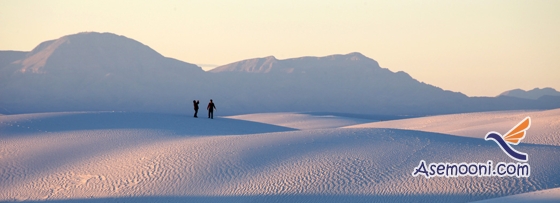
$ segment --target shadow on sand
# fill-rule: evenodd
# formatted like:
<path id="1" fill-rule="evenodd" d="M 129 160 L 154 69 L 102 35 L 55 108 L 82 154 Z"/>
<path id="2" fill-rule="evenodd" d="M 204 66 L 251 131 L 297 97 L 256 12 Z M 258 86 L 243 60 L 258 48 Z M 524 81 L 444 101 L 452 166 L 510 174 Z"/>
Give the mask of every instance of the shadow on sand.
<path id="1" fill-rule="evenodd" d="M 335 116 L 342 117 L 359 119 L 363 119 L 377 121 L 384 121 L 395 120 L 411 118 L 423 117 L 425 115 L 380 115 L 358 114 L 349 113 L 329 112 L 303 112 L 300 114 L 304 114 L 316 116 Z"/>
<path id="2" fill-rule="evenodd" d="M 4 119 L 0 125 L 0 131 L 3 134 L 13 135 L 32 134 L 48 132 L 62 132 L 92 130 L 106 130 L 129 129 L 154 130 L 160 130 L 169 131 L 178 135 L 198 136 L 203 135 L 233 135 L 262 133 L 292 131 L 296 129 L 255 122 L 217 117 L 211 119 L 203 117 L 195 118 L 191 116 L 183 115 L 144 113 L 110 112 L 74 112 L 70 113 L 59 113 L 31 114 L 23 119 Z"/>

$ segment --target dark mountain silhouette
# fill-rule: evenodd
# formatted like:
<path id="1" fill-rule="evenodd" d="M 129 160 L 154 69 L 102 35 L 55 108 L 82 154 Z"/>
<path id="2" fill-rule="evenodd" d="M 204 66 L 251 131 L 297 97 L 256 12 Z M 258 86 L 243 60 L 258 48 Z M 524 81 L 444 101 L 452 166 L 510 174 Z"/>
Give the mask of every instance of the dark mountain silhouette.
<path id="1" fill-rule="evenodd" d="M 560 92 L 559 92 L 552 88 L 548 87 L 546 88 L 535 88 L 531 90 L 527 91 L 525 91 L 521 89 L 515 89 L 504 92 L 499 95 L 500 96 L 516 97 L 519 98 L 531 99 L 535 100 L 540 98 L 541 97 L 546 95 L 551 96 L 560 96 Z"/>
<path id="2" fill-rule="evenodd" d="M 218 67 L 208 72 L 195 65 L 164 57 L 149 47 L 129 38 L 108 33 L 78 33 L 42 43 L 22 58 L 14 57 L 8 60 L 17 59 L 0 69 L 0 114 L 35 112 L 104 110 L 179 113 L 192 113 L 192 99 L 200 99 L 204 107 L 210 98 L 216 103 L 218 115 L 260 112 L 293 111 L 318 112 L 336 112 L 358 114 L 415 115 L 436 114 L 495 110 L 560 108 L 560 97 L 543 97 L 537 100 L 508 97 L 488 97 L 470 98 L 461 93 L 449 91 L 417 81 L 405 72 L 393 72 L 380 66 L 376 61 L 358 53 L 320 57 L 305 57 L 281 60 L 272 56 L 241 61 Z"/>

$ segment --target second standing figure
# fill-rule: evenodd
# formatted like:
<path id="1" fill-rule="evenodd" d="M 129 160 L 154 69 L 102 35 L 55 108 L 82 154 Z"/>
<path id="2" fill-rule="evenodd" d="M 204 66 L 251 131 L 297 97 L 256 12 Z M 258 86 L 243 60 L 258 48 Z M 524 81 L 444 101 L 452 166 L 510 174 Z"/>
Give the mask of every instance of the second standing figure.
<path id="1" fill-rule="evenodd" d="M 214 119 L 213 118 L 213 110 L 217 108 L 216 107 L 212 100 L 213 99 L 211 99 L 207 107 L 208 113 L 208 118 Z"/>

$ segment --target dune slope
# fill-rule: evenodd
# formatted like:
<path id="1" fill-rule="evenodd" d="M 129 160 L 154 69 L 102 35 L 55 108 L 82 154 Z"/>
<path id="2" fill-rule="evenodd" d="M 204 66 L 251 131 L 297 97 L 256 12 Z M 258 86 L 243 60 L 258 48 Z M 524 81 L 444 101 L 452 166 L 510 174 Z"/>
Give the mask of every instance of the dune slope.
<path id="1" fill-rule="evenodd" d="M 348 128 L 389 128 L 415 130 L 440 133 L 477 138 L 484 138 L 488 132 L 495 131 L 504 134 L 526 117 L 531 117 L 531 125 L 525 138 L 522 142 L 527 143 L 542 144 L 560 146 L 560 109 L 551 109 L 553 110 L 533 111 L 501 111 L 443 115 L 378 122 L 373 122 L 348 126 Z"/>
<path id="2" fill-rule="evenodd" d="M 366 123 L 373 122 L 373 120 L 353 118 L 330 115 L 316 115 L 301 113 L 259 113 L 255 114 L 249 114 L 233 116 L 226 117 L 228 118 L 249 121 L 263 123 L 273 125 L 280 126 L 302 130 L 316 129 L 335 128 Z"/>
<path id="3" fill-rule="evenodd" d="M 462 162 L 511 161 L 495 144 L 479 139 L 420 131 L 393 129 L 374 129 L 330 128 L 300 130 L 257 122 L 244 121 L 231 118 L 199 119 L 176 115 L 107 112 L 99 113 L 83 112 L 0 116 L 0 201 L 99 202 L 155 202 L 184 201 L 207 202 L 253 202 L 257 201 L 278 202 L 404 202 L 428 201 L 433 202 L 459 202 L 474 201 L 560 187 L 560 178 L 556 168 L 560 167 L 560 160 L 550 158 L 560 156 L 560 146 L 521 143 L 516 149 L 530 154 L 531 174 L 530 178 L 496 177 L 430 178 L 414 177 L 410 175 L 421 159 L 429 162 Z M 252 115 L 252 120 L 259 120 L 257 115 Z"/>

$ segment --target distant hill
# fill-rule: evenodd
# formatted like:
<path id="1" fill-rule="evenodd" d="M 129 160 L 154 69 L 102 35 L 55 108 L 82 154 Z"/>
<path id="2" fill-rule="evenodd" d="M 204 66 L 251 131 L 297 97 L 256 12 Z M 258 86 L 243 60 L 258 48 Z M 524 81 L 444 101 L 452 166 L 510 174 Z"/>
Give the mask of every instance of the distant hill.
<path id="1" fill-rule="evenodd" d="M 24 58 L 29 52 L 19 51 L 0 51 L 0 70 L 4 67 L 16 61 Z"/>
<path id="2" fill-rule="evenodd" d="M 380 68 L 376 61 L 365 56 L 360 53 L 356 52 L 344 55 L 339 54 L 322 57 L 303 57 L 280 60 L 276 59 L 274 56 L 270 56 L 263 58 L 258 58 L 245 60 L 217 67 L 209 71 L 211 72 L 216 73 L 234 72 L 257 73 L 272 73 L 299 74 L 310 74 L 328 71 L 329 72 L 366 71 L 372 68 Z"/>
<path id="3" fill-rule="evenodd" d="M 109 33 L 79 33 L 44 42 L 40 44 L 23 58 L 8 65 L 0 70 L 0 110 L 11 112 L 70 111 L 83 110 L 107 110 L 158 111 L 184 98 L 176 92 L 180 89 L 183 95 L 199 84 L 193 79 L 205 73 L 199 66 L 165 57 L 149 47 L 135 40 Z"/>
<path id="4" fill-rule="evenodd" d="M 273 56 L 237 61 L 206 72 L 196 65 L 165 57 L 144 44 L 129 38 L 109 33 L 78 33 L 42 43 L 29 53 L 17 53 L 6 61 L 13 60 L 0 69 L 0 114 L 64 111 L 124 111 L 190 114 L 192 110 L 192 100 L 201 100 L 202 106 L 210 99 L 215 99 L 218 115 L 264 112 L 326 112 L 358 114 L 395 115 L 422 115 L 497 110 L 560 108 L 560 97 L 547 96 L 536 100 L 511 97 L 468 97 L 462 93 L 445 90 L 419 81 L 402 71 L 394 72 L 382 67 L 374 60 L 359 53 L 339 54 L 321 57 L 303 57 L 279 60 Z"/>
<path id="5" fill-rule="evenodd" d="M 263 58 L 250 59 L 236 62 L 215 68 L 209 72 L 216 74 L 223 87 L 229 90 L 223 92 L 223 99 L 229 99 L 233 98 L 243 101 L 227 106 L 233 109 L 237 108 L 252 112 L 273 111 L 328 111 L 347 112 L 367 114 L 423 114 L 429 112 L 437 112 L 448 111 L 448 108 L 439 108 L 461 100 L 469 98 L 461 93 L 448 91 L 417 81 L 404 72 L 393 72 L 385 68 L 381 68 L 376 61 L 359 53 L 352 53 L 344 55 L 339 54 L 322 57 L 304 57 L 281 60 L 271 56 Z"/>
<path id="6" fill-rule="evenodd" d="M 504 92 L 497 96 L 504 96 L 515 97 L 520 98 L 531 99 L 535 100 L 541 97 L 546 95 L 551 96 L 560 96 L 560 92 L 559 92 L 552 88 L 549 87 L 545 88 L 535 88 L 531 90 L 527 91 L 525 91 L 521 89 L 517 89 L 511 90 Z"/>
<path id="7" fill-rule="evenodd" d="M 376 61 L 359 53 L 352 53 L 344 55 L 339 54 L 322 57 L 304 57 L 280 60 L 272 56 L 243 60 L 218 67 L 210 71 L 218 76 L 223 91 L 218 98 L 227 101 L 242 101 L 222 104 L 238 113 L 276 111 L 308 111 L 319 112 L 323 111 L 348 112 L 362 114 L 417 115 L 499 110 L 557 108 L 560 104 L 555 104 L 560 98 L 550 98 L 536 101 L 516 98 L 468 97 L 461 93 L 449 91 L 418 81 L 403 71 L 393 72 L 385 68 L 381 68 Z"/>

